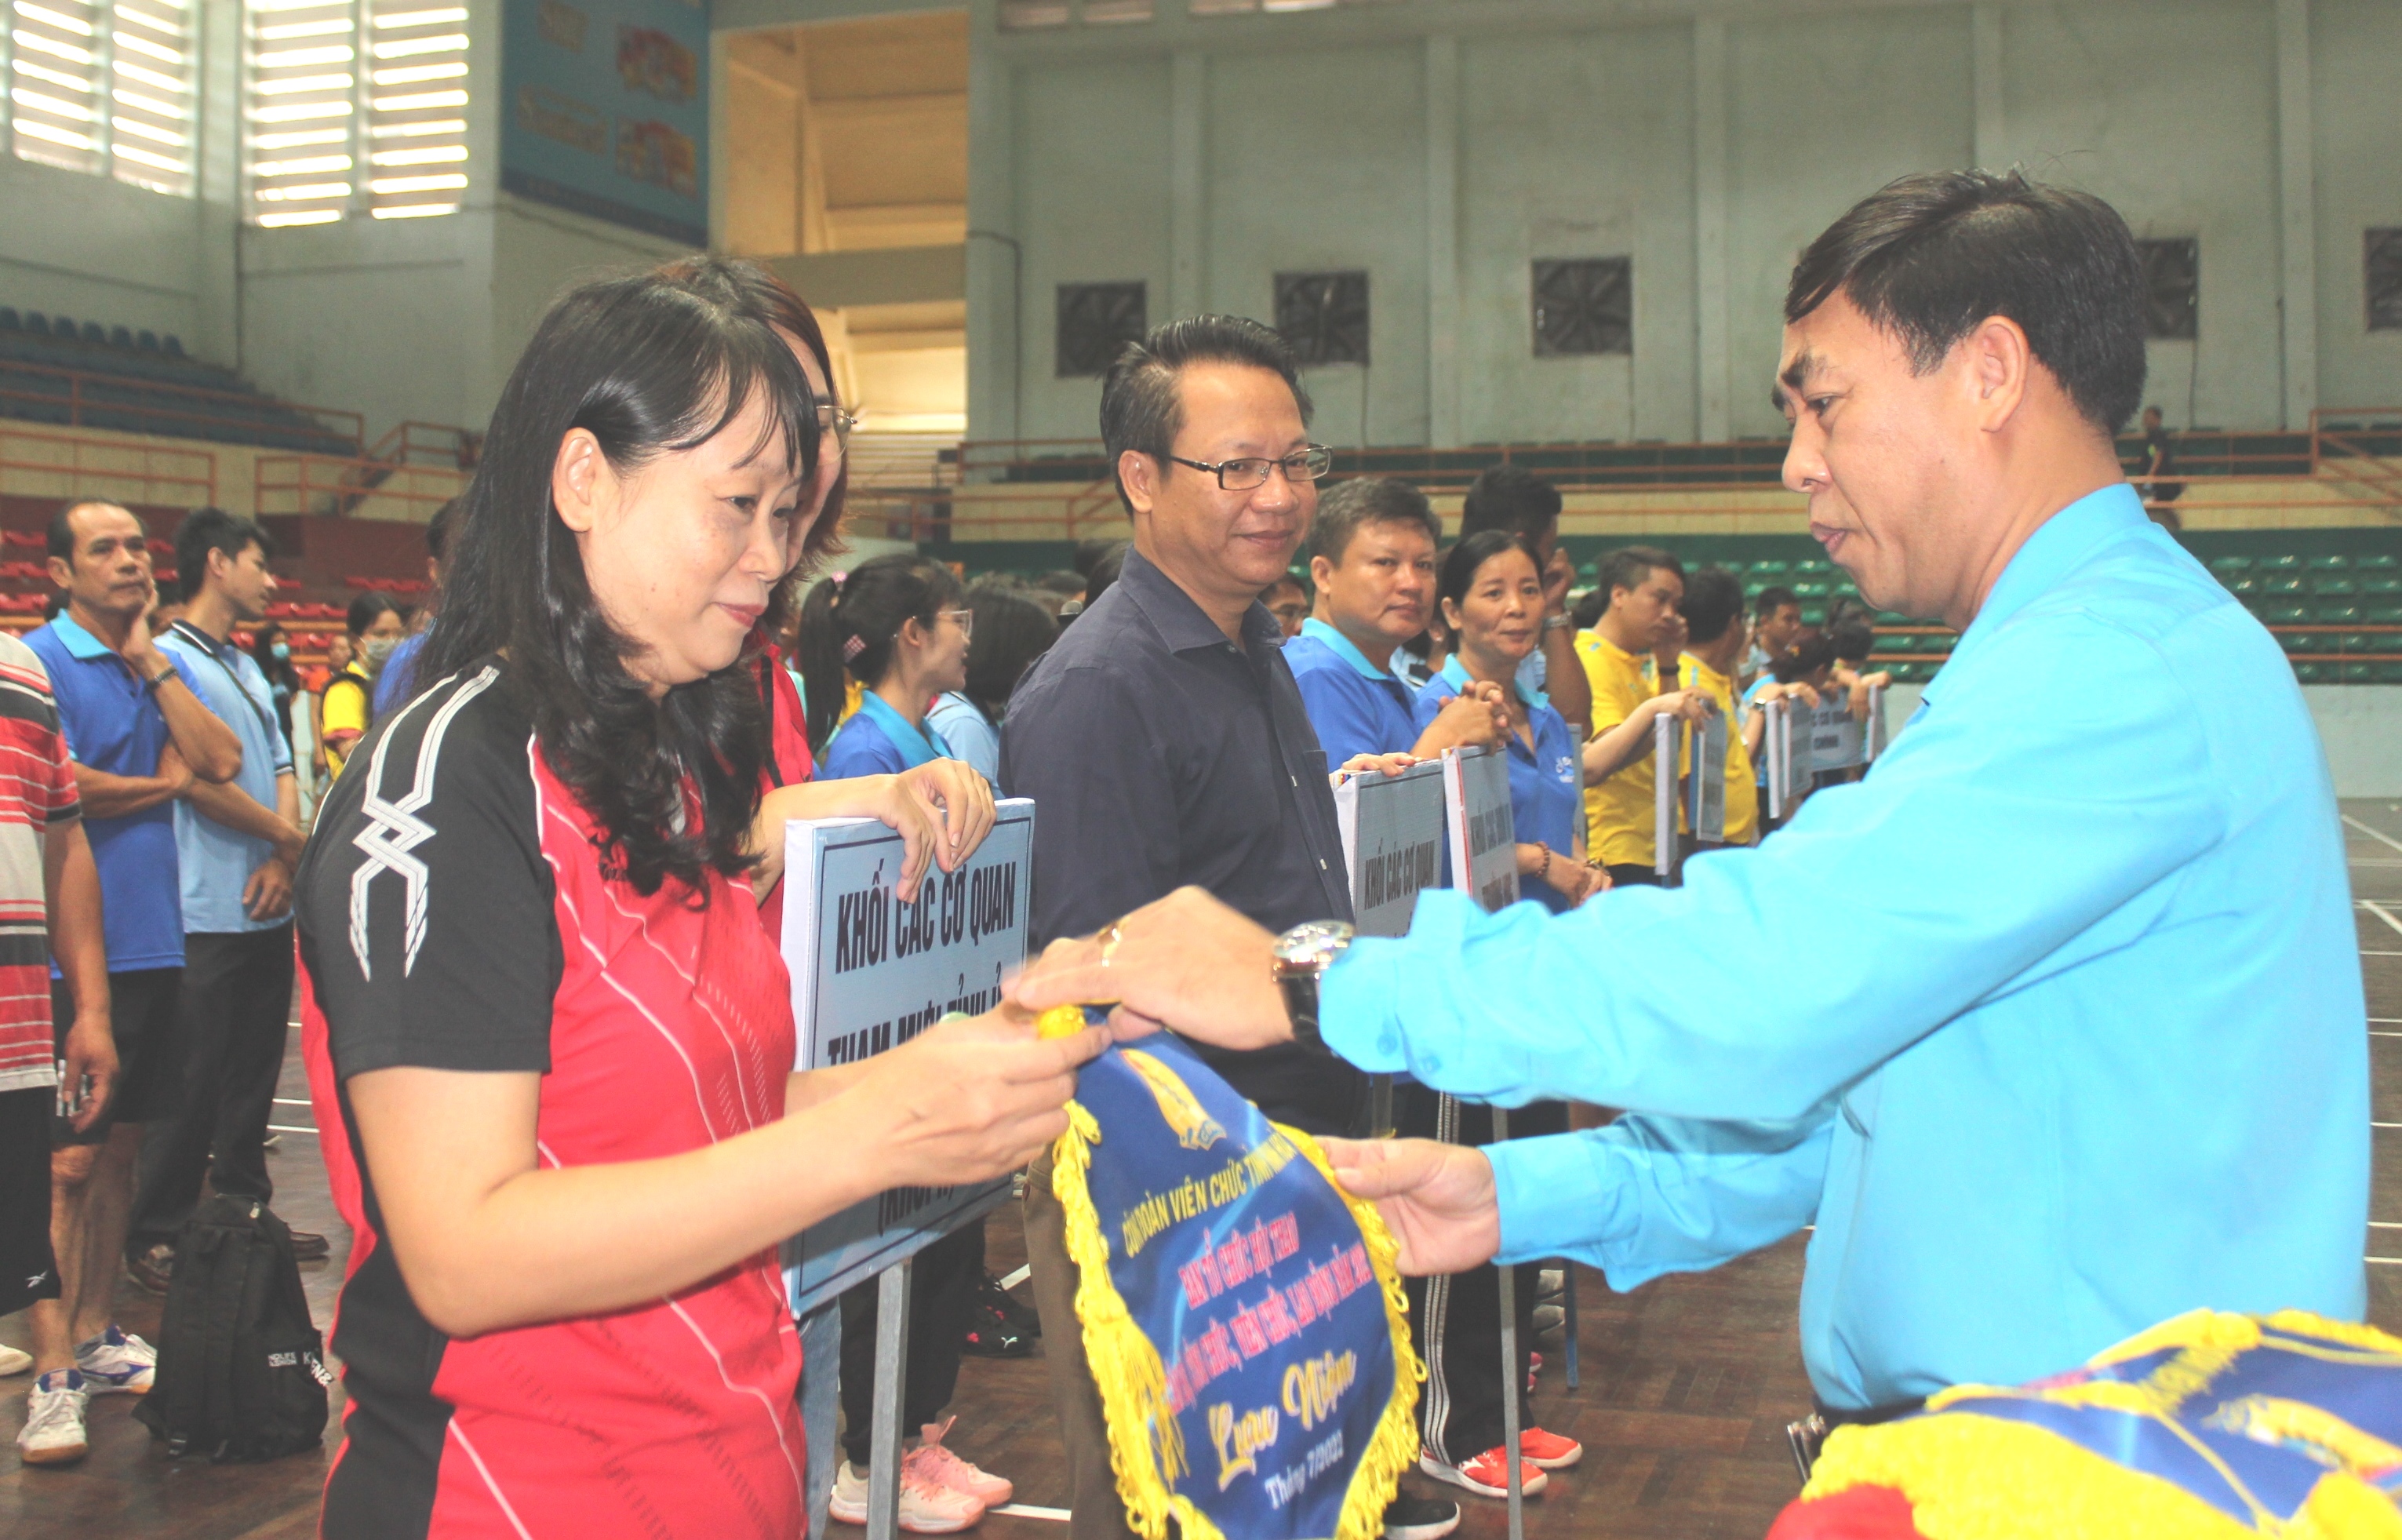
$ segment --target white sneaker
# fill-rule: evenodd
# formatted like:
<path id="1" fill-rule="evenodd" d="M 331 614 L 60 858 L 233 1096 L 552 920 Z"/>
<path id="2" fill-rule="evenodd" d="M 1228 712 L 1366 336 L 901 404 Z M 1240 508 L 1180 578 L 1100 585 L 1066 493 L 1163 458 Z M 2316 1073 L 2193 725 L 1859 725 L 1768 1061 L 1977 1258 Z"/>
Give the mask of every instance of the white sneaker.
<path id="1" fill-rule="evenodd" d="M 151 1388 L 154 1380 L 158 1351 L 139 1336 L 127 1333 L 112 1323 L 101 1335 L 76 1346 L 76 1366 L 91 1394 L 145 1394 Z"/>
<path id="2" fill-rule="evenodd" d="M 936 1486 L 904 1466 L 901 1480 L 899 1527 L 904 1533 L 932 1534 L 952 1533 L 976 1524 L 984 1515 L 985 1505 L 969 1494 Z M 840 1467 L 829 1501 L 829 1517 L 838 1522 L 863 1525 L 867 1520 L 868 1496 L 865 1472 L 846 1459 Z"/>
<path id="3" fill-rule="evenodd" d="M 904 1478 L 915 1474 L 933 1486 L 967 1494 L 988 1509 L 1007 1505 L 1014 1497 L 1014 1486 L 1008 1479 L 987 1473 L 943 1445 L 943 1439 L 956 1420 L 947 1418 L 939 1422 L 923 1425 L 920 1444 L 904 1457 L 903 1467 Z"/>
<path id="4" fill-rule="evenodd" d="M 23 1373 L 32 1367 L 34 1360 L 31 1355 L 17 1349 L 0 1343 L 0 1377 L 9 1377 Z"/>
<path id="5" fill-rule="evenodd" d="M 84 1418 L 89 1396 L 82 1376 L 74 1369 L 50 1371 L 40 1376 L 30 1394 L 27 1420 L 18 1437 L 21 1459 L 25 1464 L 63 1464 L 80 1460 L 89 1452 Z"/>

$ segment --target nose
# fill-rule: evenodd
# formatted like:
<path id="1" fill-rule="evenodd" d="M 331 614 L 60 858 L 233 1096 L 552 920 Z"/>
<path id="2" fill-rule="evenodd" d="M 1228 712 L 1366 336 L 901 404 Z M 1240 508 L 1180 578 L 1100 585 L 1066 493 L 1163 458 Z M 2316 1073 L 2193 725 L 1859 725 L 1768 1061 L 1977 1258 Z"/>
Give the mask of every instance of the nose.
<path id="1" fill-rule="evenodd" d="M 739 565 L 742 572 L 771 585 L 781 578 L 788 567 L 790 521 L 778 517 L 772 508 L 763 506 L 752 520 Z"/>
<path id="2" fill-rule="evenodd" d="M 1782 471 L 1783 483 L 1792 492 L 1808 494 L 1826 487 L 1830 479 L 1823 458 L 1824 436 L 1808 410 L 1797 411 Z"/>
<path id="3" fill-rule="evenodd" d="M 1297 483 L 1288 477 L 1280 464 L 1272 465 L 1266 480 L 1251 493 L 1249 500 L 1251 507 L 1264 512 L 1282 513 L 1300 506 L 1302 502 L 1302 487 L 1313 483 Z"/>

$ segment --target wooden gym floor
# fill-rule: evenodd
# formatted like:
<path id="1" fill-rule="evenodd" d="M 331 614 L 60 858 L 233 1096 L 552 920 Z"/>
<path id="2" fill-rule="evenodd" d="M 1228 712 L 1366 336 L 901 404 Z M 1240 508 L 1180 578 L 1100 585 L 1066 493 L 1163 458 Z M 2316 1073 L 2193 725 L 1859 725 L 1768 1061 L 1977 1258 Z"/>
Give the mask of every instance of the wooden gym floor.
<path id="1" fill-rule="evenodd" d="M 1628 1296 L 1613 1295 L 1593 1271 L 1580 1272 L 1581 1389 L 1567 1391 L 1557 1334 L 1548 1339 L 1535 1411 L 1540 1424 L 1583 1441 L 1586 1460 L 1528 1505 L 1528 1534 L 1539 1540 L 1758 1540 L 1796 1486 L 1782 1426 L 1809 1408 L 1794 1317 L 1803 1253 L 1799 1237 L 1708 1274 L 1662 1279 Z M 131 1397 L 96 1398 L 90 1421 L 92 1455 L 67 1469 L 26 1469 L 0 1443 L 0 1533 L 27 1540 L 140 1534 L 145 1540 L 296 1540 L 311 1535 L 329 1450 L 262 1465 L 215 1467 L 198 1458 L 169 1462 L 129 1414 Z M 2373 1119 L 2402 1126 L 2402 803 L 2347 801 L 2345 827 L 2372 1034 Z M 1041 1360 L 969 1360 L 963 1367 L 951 1443 L 968 1458 L 1015 1481 L 1021 1504 L 1056 1508 L 1067 1495 Z M 2402 1135 L 2380 1131 L 2367 1248 L 2372 1323 L 2402 1331 Z M 279 1186 L 276 1207 L 297 1228 L 340 1235 L 310 1132 L 288 1131 L 271 1158 Z M 989 1265 L 1005 1275 L 1023 1258 L 1015 1210 L 1005 1206 L 988 1224 Z M 979 1531 L 990 1540 L 1056 1540 L 1063 1527 L 1038 1518 L 988 1517 Z M 287 1062 L 278 1122 L 297 1131 L 311 1124 L 296 1047 Z M 1501 1504 L 1468 1498 L 1463 1537 L 1496 1540 L 1506 1533 Z M 128 1328 L 155 1338 L 159 1301 L 126 1283 L 119 1316 Z M 321 1325 L 329 1318 L 339 1272 L 324 1262 L 302 1269 Z M 0 1440 L 12 1440 L 23 1418 L 25 1378 L 0 1382 Z M 27 1345 L 21 1316 L 0 1321 L 0 1342 Z"/>

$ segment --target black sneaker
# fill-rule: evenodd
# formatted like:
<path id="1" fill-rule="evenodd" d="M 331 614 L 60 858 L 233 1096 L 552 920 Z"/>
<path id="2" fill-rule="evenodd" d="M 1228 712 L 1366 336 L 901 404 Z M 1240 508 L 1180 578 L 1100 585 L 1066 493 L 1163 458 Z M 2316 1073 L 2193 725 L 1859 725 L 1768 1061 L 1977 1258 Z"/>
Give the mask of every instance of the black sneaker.
<path id="1" fill-rule="evenodd" d="M 1438 1540 L 1454 1533 L 1460 1521 L 1460 1508 L 1455 1502 L 1415 1496 L 1406 1491 L 1399 1491 L 1384 1514 L 1384 1534 L 1387 1540 Z"/>
<path id="2" fill-rule="evenodd" d="M 1037 1313 L 1010 1296 L 988 1270 L 981 1276 L 971 1309 L 969 1324 L 963 1337 L 962 1350 L 971 1355 L 1006 1358 L 1031 1355 L 1041 1333 Z"/>
<path id="3" fill-rule="evenodd" d="M 130 1280 L 145 1292 L 162 1297 L 168 1292 L 175 1259 L 174 1248 L 170 1242 L 158 1242 L 127 1260 L 127 1270 Z"/>

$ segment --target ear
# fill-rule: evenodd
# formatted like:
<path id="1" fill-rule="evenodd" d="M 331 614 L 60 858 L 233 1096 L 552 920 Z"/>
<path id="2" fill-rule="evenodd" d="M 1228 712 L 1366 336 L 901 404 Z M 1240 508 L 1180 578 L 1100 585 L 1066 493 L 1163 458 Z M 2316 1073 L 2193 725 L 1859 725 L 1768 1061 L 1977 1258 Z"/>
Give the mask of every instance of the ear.
<path id="1" fill-rule="evenodd" d="M 71 559 L 54 556 L 47 558 L 47 569 L 51 581 L 62 591 L 69 590 L 72 586 L 74 572 Z"/>
<path id="2" fill-rule="evenodd" d="M 555 461 L 551 481 L 551 497 L 558 516 L 565 526 L 577 534 L 591 534 L 614 477 L 596 437 L 588 429 L 572 428 L 562 437 Z"/>
<path id="3" fill-rule="evenodd" d="M 1121 451 L 1117 466 L 1118 477 L 1130 505 L 1137 514 L 1149 514 L 1156 504 L 1158 481 L 1165 470 L 1160 464 L 1148 454 L 1134 449 Z"/>
<path id="4" fill-rule="evenodd" d="M 1461 613 L 1456 602 L 1446 598 L 1440 601 L 1439 607 L 1446 632 L 1455 637 L 1459 633 L 1462 628 Z"/>
<path id="5" fill-rule="evenodd" d="M 1322 595 L 1329 590 L 1336 564 L 1324 555 L 1315 555 L 1310 559 L 1309 571 L 1314 592 Z"/>
<path id="6" fill-rule="evenodd" d="M 1957 347 L 1965 364 L 1963 382 L 1972 404 L 1972 417 L 1981 432 L 1997 432 L 2011 421 L 2023 403 L 2032 383 L 2030 373 L 2036 363 L 2024 331 L 2014 320 L 1999 315 L 1984 318 Z"/>
<path id="7" fill-rule="evenodd" d="M 928 629 L 913 616 L 904 618 L 895 633 L 895 640 L 902 647 L 912 650 L 923 649 L 931 641 L 931 634 Z"/>

